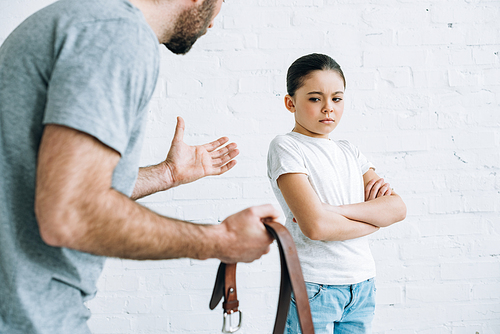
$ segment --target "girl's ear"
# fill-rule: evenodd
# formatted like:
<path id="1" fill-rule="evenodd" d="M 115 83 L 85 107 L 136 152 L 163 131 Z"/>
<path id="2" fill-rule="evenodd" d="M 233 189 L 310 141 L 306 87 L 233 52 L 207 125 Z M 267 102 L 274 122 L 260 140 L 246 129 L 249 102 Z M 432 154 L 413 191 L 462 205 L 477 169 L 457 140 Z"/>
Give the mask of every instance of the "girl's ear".
<path id="1" fill-rule="evenodd" d="M 291 113 L 295 113 L 295 105 L 293 99 L 290 95 L 287 94 L 284 99 L 285 106 Z"/>

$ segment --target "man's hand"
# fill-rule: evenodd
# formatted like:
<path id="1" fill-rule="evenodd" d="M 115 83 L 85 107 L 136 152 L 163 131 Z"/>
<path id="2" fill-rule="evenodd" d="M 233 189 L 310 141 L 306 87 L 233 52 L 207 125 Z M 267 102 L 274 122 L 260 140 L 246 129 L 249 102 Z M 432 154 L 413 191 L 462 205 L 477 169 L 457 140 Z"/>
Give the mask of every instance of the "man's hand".
<path id="1" fill-rule="evenodd" d="M 172 144 L 165 161 L 163 162 L 167 168 L 172 186 L 177 186 L 181 184 L 189 183 L 206 176 L 223 174 L 235 166 L 236 162 L 234 159 L 239 153 L 235 143 L 224 146 L 229 140 L 226 136 L 207 144 L 195 146 L 190 146 L 184 143 L 183 139 L 185 126 L 184 120 L 180 117 L 177 117 L 177 124 Z"/>
<path id="2" fill-rule="evenodd" d="M 206 176 L 217 175 L 225 173 L 236 165 L 235 157 L 239 154 L 236 143 L 231 143 L 225 146 L 228 141 L 227 136 L 206 144 L 197 146 L 188 146 L 183 140 L 185 125 L 184 121 L 181 117 L 177 117 L 177 125 L 170 149 L 165 160 L 159 164 L 152 166 L 140 168 L 136 184 L 131 198 L 135 200 L 159 191 L 163 191 L 182 184 L 189 183 Z"/>
<path id="3" fill-rule="evenodd" d="M 217 249 L 218 257 L 221 261 L 226 263 L 245 262 L 251 262 L 259 258 L 263 255 L 269 252 L 270 248 L 269 246 L 273 240 L 272 236 L 267 231 L 262 221 L 264 218 L 270 218 L 274 220 L 279 217 L 279 212 L 271 205 L 267 204 L 246 209 L 226 218 L 220 225 L 224 232 L 222 238 L 221 249 Z"/>
<path id="4" fill-rule="evenodd" d="M 365 201 L 369 201 L 383 196 L 389 196 L 392 194 L 392 190 L 389 183 L 385 183 L 383 178 L 377 178 L 379 179 L 374 178 L 367 183 L 365 189 Z"/>

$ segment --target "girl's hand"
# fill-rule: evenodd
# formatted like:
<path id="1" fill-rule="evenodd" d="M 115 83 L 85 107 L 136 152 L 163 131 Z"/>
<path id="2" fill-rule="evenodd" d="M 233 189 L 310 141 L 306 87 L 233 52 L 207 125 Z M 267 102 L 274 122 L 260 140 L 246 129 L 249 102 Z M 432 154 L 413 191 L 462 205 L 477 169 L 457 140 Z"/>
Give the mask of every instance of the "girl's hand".
<path id="1" fill-rule="evenodd" d="M 373 179 L 366 184 L 365 191 L 365 201 L 367 201 L 380 197 L 385 196 L 389 196 L 392 194 L 392 190 L 389 183 L 385 183 L 383 178 L 378 178 L 380 179 Z"/>

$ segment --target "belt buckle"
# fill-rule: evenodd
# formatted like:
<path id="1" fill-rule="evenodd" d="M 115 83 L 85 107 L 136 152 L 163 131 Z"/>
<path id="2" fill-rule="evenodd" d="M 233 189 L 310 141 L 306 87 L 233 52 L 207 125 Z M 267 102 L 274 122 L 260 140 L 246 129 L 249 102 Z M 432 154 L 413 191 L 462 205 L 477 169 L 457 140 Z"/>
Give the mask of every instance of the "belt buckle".
<path id="1" fill-rule="evenodd" d="M 237 331 L 241 328 L 242 320 L 242 314 L 239 310 L 235 312 L 229 312 L 231 313 L 224 312 L 223 319 L 223 324 L 222 333 L 233 333 Z M 238 314 L 238 325 L 235 327 L 232 326 L 232 315 L 236 314 L 237 312 Z M 229 321 L 226 320 L 229 318 Z M 228 328 L 227 324 L 228 325 L 230 326 Z"/>

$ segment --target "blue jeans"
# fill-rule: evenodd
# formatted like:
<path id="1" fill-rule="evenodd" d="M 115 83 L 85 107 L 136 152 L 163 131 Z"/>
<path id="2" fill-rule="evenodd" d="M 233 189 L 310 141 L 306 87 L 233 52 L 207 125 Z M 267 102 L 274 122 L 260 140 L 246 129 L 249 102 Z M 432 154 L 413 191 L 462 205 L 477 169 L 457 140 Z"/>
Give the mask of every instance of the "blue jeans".
<path id="1" fill-rule="evenodd" d="M 351 285 L 326 285 L 306 282 L 306 286 L 315 330 L 315 334 L 367 334 L 372 333 L 371 324 L 374 316 L 375 304 L 375 279 L 371 278 L 363 282 Z M 285 334 L 297 334 L 301 333 L 295 301 L 292 293 L 292 301 L 291 301 L 285 330 Z"/>

